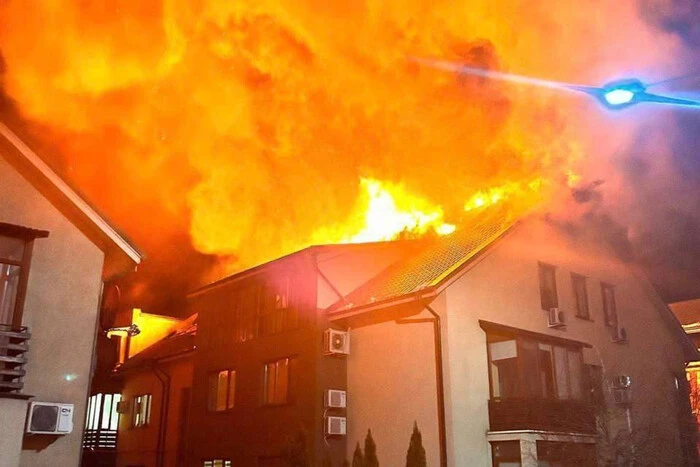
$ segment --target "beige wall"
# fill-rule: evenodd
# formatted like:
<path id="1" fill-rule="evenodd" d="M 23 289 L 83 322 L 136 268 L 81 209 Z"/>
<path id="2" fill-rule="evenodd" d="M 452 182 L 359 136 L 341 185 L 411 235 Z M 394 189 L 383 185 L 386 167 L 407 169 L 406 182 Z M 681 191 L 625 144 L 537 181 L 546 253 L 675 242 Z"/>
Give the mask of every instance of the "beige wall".
<path id="1" fill-rule="evenodd" d="M 26 400 L 14 399 L 0 399 L 0 414 L 2 414 L 2 425 L 0 429 L 0 467 L 16 467 L 20 462 L 20 458 L 22 439 L 28 404 Z"/>
<path id="2" fill-rule="evenodd" d="M 398 324 L 394 321 L 387 321 L 382 323 L 351 329 L 351 352 L 347 359 L 348 420 L 347 429 L 347 456 L 350 461 L 357 442 L 363 447 L 367 430 L 371 429 L 377 448 L 380 465 L 397 466 L 405 464 L 406 455 L 415 420 L 422 434 L 428 465 L 439 466 L 439 446 L 438 435 L 433 325 L 429 322 Z M 425 312 L 406 319 L 419 319 L 430 318 L 429 313 Z"/>
<path id="3" fill-rule="evenodd" d="M 58 437 L 34 436 L 25 438 L 20 465 L 36 467 L 47 466 L 76 466 L 79 461 L 92 354 L 104 257 L 102 252 L 4 160 L 0 158 L 0 221 L 50 231 L 49 238 L 35 240 L 24 311 L 24 325 L 28 326 L 32 335 L 30 346 L 24 392 L 35 396 L 33 400 L 75 404 L 73 434 Z M 2 423 L 0 430 L 14 429 Z"/>
<path id="4" fill-rule="evenodd" d="M 157 442 L 159 422 L 163 405 L 163 388 L 160 381 L 153 371 L 146 369 L 129 372 L 124 375 L 124 388 L 122 392 L 122 400 L 128 401 L 129 413 L 120 415 L 118 441 L 118 454 L 117 463 L 119 467 L 131 465 L 142 465 L 149 467 L 156 465 Z M 178 447 L 180 439 L 182 392 L 183 388 L 190 388 L 192 384 L 192 376 L 193 362 L 191 357 L 185 357 L 161 364 L 161 368 L 170 375 L 170 393 L 166 435 L 165 459 L 164 466 L 177 466 Z M 145 394 L 152 394 L 151 420 L 149 425 L 142 427 L 132 427 L 132 414 L 134 397 Z"/>
<path id="5" fill-rule="evenodd" d="M 619 373 L 631 375 L 633 383 L 633 427 L 664 439 L 667 455 L 663 461 L 674 464 L 673 453 L 679 453 L 675 397 L 674 373 L 683 374 L 683 359 L 681 346 L 640 282 L 607 248 L 582 234 L 575 239 L 564 237 L 542 222 L 529 221 L 507 236 L 484 258 L 446 290 L 448 326 L 447 358 L 449 377 L 448 418 L 449 450 L 454 456 L 449 465 L 457 466 L 488 465 L 489 457 L 485 436 L 488 425 L 487 401 L 489 396 L 485 334 L 479 327 L 478 319 L 589 343 L 594 347 L 586 357 L 602 364 L 607 377 Z M 568 324 L 565 330 L 554 330 L 547 327 L 546 315 L 540 304 L 538 276 L 538 260 L 555 265 L 560 309 L 566 313 Z M 612 344 L 610 329 L 604 326 L 600 280 L 615 285 L 619 323 L 628 330 L 629 345 Z M 592 322 L 574 317 L 574 301 L 570 275 L 572 271 L 586 276 Z"/>

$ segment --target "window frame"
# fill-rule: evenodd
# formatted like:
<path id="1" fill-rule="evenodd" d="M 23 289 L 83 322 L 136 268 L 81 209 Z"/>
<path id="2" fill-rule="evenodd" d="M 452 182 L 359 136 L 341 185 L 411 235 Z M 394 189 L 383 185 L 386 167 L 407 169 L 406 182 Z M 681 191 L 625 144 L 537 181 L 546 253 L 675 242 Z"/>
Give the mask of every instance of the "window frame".
<path id="1" fill-rule="evenodd" d="M 574 302 L 576 309 L 575 317 L 590 321 L 594 321 L 591 317 L 590 310 L 590 301 L 588 296 L 587 277 L 583 275 L 572 272 L 571 275 L 572 287 L 574 298 Z M 583 294 L 585 298 L 585 314 L 581 314 L 581 305 L 579 301 L 579 295 L 577 291 L 577 282 L 582 284 L 583 290 Z"/>
<path id="2" fill-rule="evenodd" d="M 585 383 L 583 374 L 585 363 L 583 359 L 583 344 L 573 341 L 564 341 L 560 339 L 552 339 L 547 336 L 539 336 L 529 333 L 503 332 L 496 330 L 486 330 L 487 359 L 489 384 L 489 395 L 491 400 L 525 399 L 532 398 L 562 401 L 585 401 Z M 494 376 L 492 366 L 492 354 L 490 344 L 499 341 L 492 341 L 488 336 L 498 336 L 515 341 L 516 351 L 516 361 L 517 393 L 506 397 L 499 395 L 497 398 L 494 394 Z M 542 370 L 539 359 L 541 345 L 550 346 L 550 353 L 553 389 L 553 397 L 528 395 L 528 383 L 525 377 L 526 369 L 523 360 L 524 353 L 523 344 L 526 340 L 535 344 L 536 354 L 536 373 L 539 379 Z M 559 381 L 554 352 L 557 347 L 565 350 L 566 360 L 565 375 L 568 396 L 564 398 L 560 397 L 560 385 L 564 381 Z M 571 372 L 570 353 L 577 354 L 580 371 L 579 380 L 578 397 L 574 397 Z M 544 389 L 539 385 L 540 390 Z"/>
<path id="3" fill-rule="evenodd" d="M 232 462 L 230 459 L 218 458 L 215 459 L 213 458 L 202 459 L 202 466 L 205 467 L 219 467 L 219 466 L 215 463 L 220 462 L 220 467 L 228 467 L 232 467 Z"/>
<path id="4" fill-rule="evenodd" d="M 206 412 L 217 414 L 230 412 L 236 408 L 237 370 L 230 368 L 226 368 L 217 371 L 209 372 L 207 376 L 207 389 Z M 226 385 L 225 408 L 220 410 L 216 410 L 216 404 L 218 397 L 219 388 L 218 387 L 219 375 L 223 372 L 227 372 Z M 210 384 L 210 378 L 215 377 L 217 381 L 217 389 L 214 395 L 214 408 L 212 409 L 211 401 Z M 228 406 L 231 399 L 231 385 L 232 380 L 231 375 L 233 375 L 233 393 L 232 406 Z"/>
<path id="5" fill-rule="evenodd" d="M 289 356 L 263 362 L 261 381 L 261 406 L 266 407 L 271 407 L 289 405 L 293 404 L 292 379 L 292 368 L 294 360 L 294 356 Z M 286 396 L 284 401 L 276 401 L 277 397 L 278 375 L 279 375 L 278 364 L 283 361 L 287 361 L 286 386 Z M 270 364 L 275 364 L 275 387 L 274 385 L 272 400 L 268 400 L 268 373 L 267 369 Z"/>
<path id="6" fill-rule="evenodd" d="M 552 308 L 558 308 L 559 304 L 558 291 L 556 273 L 556 266 L 544 262 L 538 261 L 538 276 L 540 295 L 540 301 L 541 307 L 544 311 L 548 311 Z M 544 275 L 545 271 L 551 271 L 553 279 L 553 306 L 550 307 L 546 307 L 545 298 L 545 286 Z"/>
<path id="7" fill-rule="evenodd" d="M 0 258 L 0 263 L 18 266 L 20 269 L 16 295 L 11 323 L 0 323 L 8 325 L 13 329 L 22 327 L 23 315 L 28 283 L 29 273 L 33 251 L 34 240 L 38 238 L 45 238 L 49 235 L 48 231 L 32 229 L 11 224 L 0 222 L 0 236 L 22 240 L 24 244 L 22 259 L 18 261 L 7 258 Z"/>
<path id="8" fill-rule="evenodd" d="M 142 428 L 150 426 L 151 422 L 152 402 L 152 394 L 148 393 L 136 395 L 133 398 L 132 408 L 131 427 L 134 428 Z M 141 406 L 143 406 L 143 401 L 137 401 L 141 398 L 146 401 L 146 408 L 144 416 L 145 420 L 137 422 L 136 418 L 137 414 L 137 406 L 138 408 L 138 414 L 141 415 Z"/>
<path id="9" fill-rule="evenodd" d="M 601 295 L 604 318 L 605 325 L 610 328 L 617 329 L 619 325 L 619 317 L 617 311 L 617 300 L 615 291 L 616 289 L 614 285 L 601 281 Z M 606 298 L 606 289 L 611 291 L 613 309 L 611 315 Z"/>

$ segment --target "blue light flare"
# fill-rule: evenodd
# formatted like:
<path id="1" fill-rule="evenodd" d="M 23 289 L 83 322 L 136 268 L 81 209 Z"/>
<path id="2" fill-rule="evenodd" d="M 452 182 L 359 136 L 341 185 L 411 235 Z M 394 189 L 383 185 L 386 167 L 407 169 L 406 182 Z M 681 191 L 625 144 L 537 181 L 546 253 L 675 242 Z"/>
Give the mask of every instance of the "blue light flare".
<path id="1" fill-rule="evenodd" d="M 604 98 L 609 105 L 615 106 L 627 104 L 631 103 L 635 96 L 635 92 L 625 89 L 615 89 L 604 92 Z"/>

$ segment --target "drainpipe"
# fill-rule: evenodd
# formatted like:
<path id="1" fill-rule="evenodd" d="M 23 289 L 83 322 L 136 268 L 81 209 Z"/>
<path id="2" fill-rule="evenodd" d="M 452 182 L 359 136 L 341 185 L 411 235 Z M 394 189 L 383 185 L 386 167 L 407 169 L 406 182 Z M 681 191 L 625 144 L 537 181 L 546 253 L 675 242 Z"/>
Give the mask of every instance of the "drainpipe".
<path id="1" fill-rule="evenodd" d="M 160 418 L 159 422 L 156 453 L 156 467 L 163 467 L 165 454 L 165 445 L 166 427 L 168 418 L 170 385 L 171 380 L 170 375 L 165 372 L 158 366 L 156 361 L 154 359 L 151 363 L 151 368 L 153 372 L 159 380 L 161 384 L 162 390 Z"/>
<path id="2" fill-rule="evenodd" d="M 441 319 L 438 313 L 433 310 L 429 305 L 424 303 L 425 308 L 429 311 L 434 318 L 433 322 L 434 342 L 434 350 L 436 370 L 437 401 L 438 405 L 438 429 L 440 449 L 440 467 L 447 467 L 447 451 L 445 406 L 444 387 L 443 357 L 442 352 Z"/>

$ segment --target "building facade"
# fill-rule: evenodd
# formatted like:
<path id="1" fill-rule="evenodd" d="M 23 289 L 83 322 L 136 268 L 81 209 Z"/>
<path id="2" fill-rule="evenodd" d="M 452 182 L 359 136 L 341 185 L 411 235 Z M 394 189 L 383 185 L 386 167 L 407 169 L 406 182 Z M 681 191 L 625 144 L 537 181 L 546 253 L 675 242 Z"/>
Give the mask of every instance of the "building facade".
<path id="1" fill-rule="evenodd" d="M 0 465 L 15 467 L 19 465 L 33 466 L 79 465 L 82 435 L 91 369 L 102 283 L 111 276 L 132 269 L 141 260 L 141 255 L 63 181 L 21 140 L 6 126 L 0 122 L 0 267 L 0 412 L 3 416 L 0 432 Z M 28 406 L 37 402 L 69 404 L 73 415 L 68 413 L 62 434 L 25 434 L 30 429 L 38 431 L 39 421 L 28 417 Z M 56 406 L 43 409 L 49 416 L 58 414 Z"/>
<path id="2" fill-rule="evenodd" d="M 307 465 L 341 466 L 372 432 L 380 465 L 404 465 L 414 425 L 421 431 L 428 465 L 466 467 L 480 465 L 510 466 L 607 465 L 692 465 L 694 451 L 681 432 L 689 410 L 684 364 L 697 356 L 679 324 L 642 275 L 620 259 L 596 232 L 560 225 L 537 214 L 516 222 L 503 210 L 490 208 L 473 214 L 473 218 L 450 236 L 411 241 L 311 247 L 209 285 L 189 295 L 189 309 L 199 317 L 195 349 L 188 358 L 193 368 L 183 463 L 203 467 Z M 139 465 L 157 465 L 142 458 Z M 152 388 L 154 409 L 158 392 Z"/>

